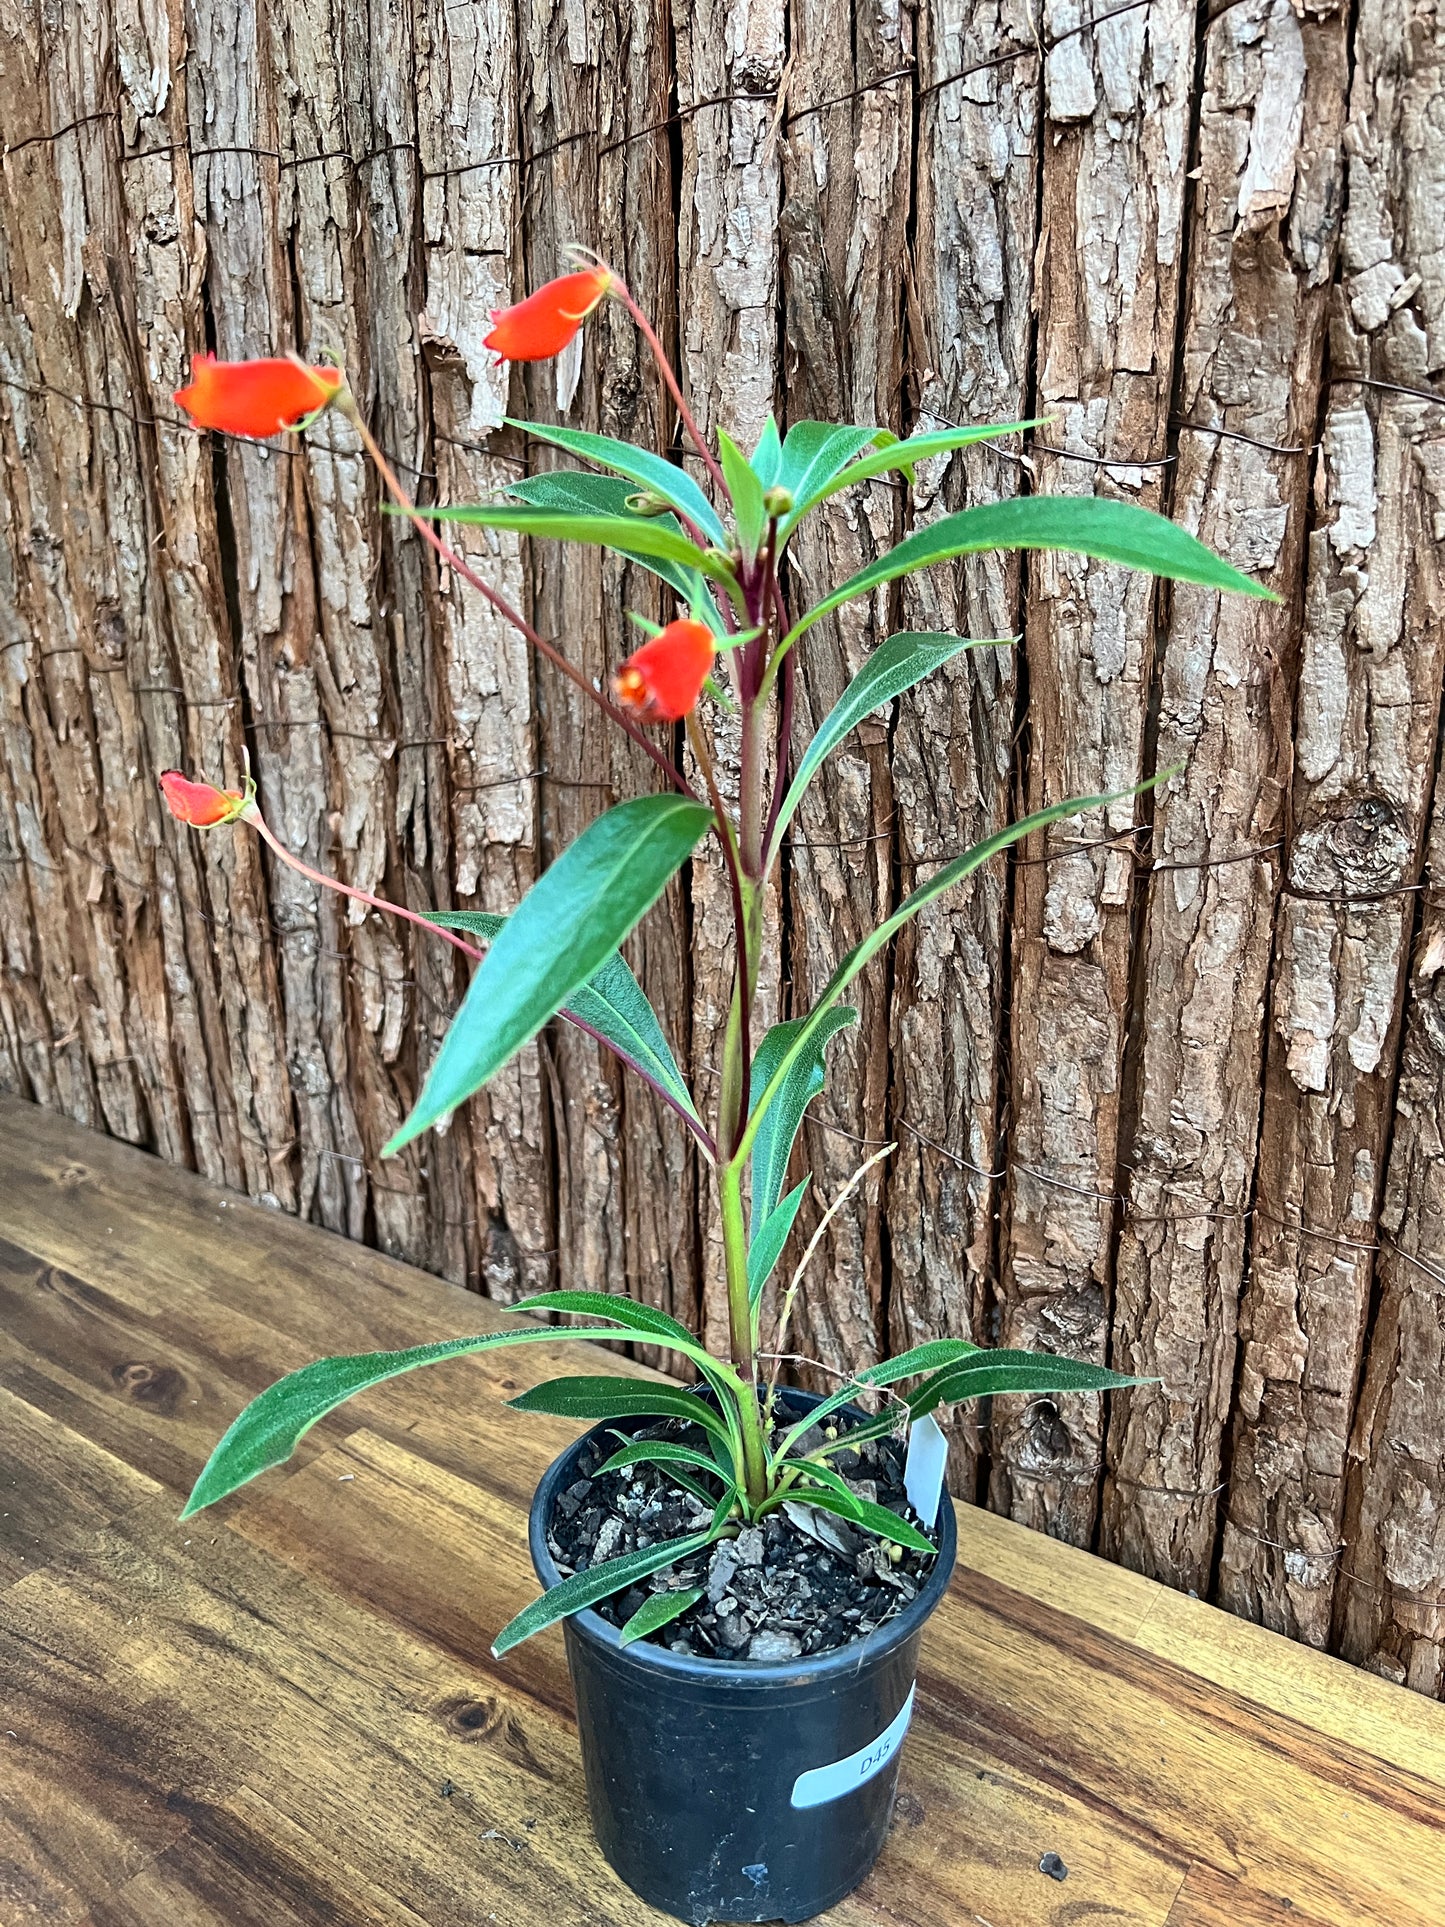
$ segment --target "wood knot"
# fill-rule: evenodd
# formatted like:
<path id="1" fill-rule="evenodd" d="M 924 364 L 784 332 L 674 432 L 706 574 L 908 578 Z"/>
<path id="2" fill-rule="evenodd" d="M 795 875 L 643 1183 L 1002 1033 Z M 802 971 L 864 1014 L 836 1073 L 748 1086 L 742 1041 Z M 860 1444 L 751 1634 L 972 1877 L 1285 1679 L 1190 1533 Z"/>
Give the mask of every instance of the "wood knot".
<path id="1" fill-rule="evenodd" d="M 926 1811 L 922 1802 L 910 1793 L 898 1793 L 895 1802 L 895 1815 L 910 1827 L 917 1828 L 922 1824 L 926 1816 Z"/>
<path id="2" fill-rule="evenodd" d="M 484 1699 L 459 1698 L 444 1702 L 439 1710 L 443 1718 L 456 1735 L 469 1742 L 484 1741 L 492 1737 L 503 1723 L 504 1716 L 497 1702 Z"/>
<path id="3" fill-rule="evenodd" d="M 112 1381 L 125 1396 L 167 1415 L 173 1415 L 185 1388 L 185 1377 L 174 1367 L 141 1361 L 131 1361 L 118 1364 L 112 1369 Z"/>

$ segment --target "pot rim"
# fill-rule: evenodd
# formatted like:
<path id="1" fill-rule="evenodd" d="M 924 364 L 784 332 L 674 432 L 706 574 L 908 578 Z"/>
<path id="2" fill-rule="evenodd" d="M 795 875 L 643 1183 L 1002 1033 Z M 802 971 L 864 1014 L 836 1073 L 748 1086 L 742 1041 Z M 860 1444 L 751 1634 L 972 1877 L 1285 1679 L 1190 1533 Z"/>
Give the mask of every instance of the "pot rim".
<path id="1" fill-rule="evenodd" d="M 560 1622 L 596 1646 L 608 1649 L 614 1662 L 684 1679 L 741 1685 L 775 1686 L 823 1683 L 860 1670 L 883 1658 L 917 1632 L 941 1602 L 953 1572 L 957 1548 L 956 1521 L 952 1497 L 944 1487 L 936 1523 L 940 1541 L 934 1564 L 918 1594 L 902 1611 L 862 1637 L 825 1653 L 775 1661 L 702 1658 L 676 1652 L 647 1638 L 621 1645 L 621 1630 L 589 1606 Z M 529 1539 L 532 1561 L 545 1590 L 563 1579 L 547 1544 L 547 1527 L 564 1469 L 593 1437 L 617 1423 L 606 1419 L 579 1436 L 551 1464 L 536 1488 L 529 1515 Z M 790 1399 L 811 1406 L 821 1402 L 820 1395 L 786 1387 Z M 848 1406 L 843 1411 L 866 1419 L 858 1408 Z"/>

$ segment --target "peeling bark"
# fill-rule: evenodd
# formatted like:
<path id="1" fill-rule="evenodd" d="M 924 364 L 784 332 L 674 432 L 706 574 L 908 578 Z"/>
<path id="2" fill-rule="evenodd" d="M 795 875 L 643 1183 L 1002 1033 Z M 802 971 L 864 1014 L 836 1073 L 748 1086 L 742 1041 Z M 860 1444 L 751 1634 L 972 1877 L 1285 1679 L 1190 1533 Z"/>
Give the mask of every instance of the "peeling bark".
<path id="1" fill-rule="evenodd" d="M 1445 366 L 1445 287 L 1437 248 L 1445 149 L 1427 103 L 1439 102 L 1442 48 L 1410 33 L 1408 9 L 1368 5 L 1358 19 L 1350 115 L 1341 283 L 1331 322 L 1332 385 L 1324 427 L 1309 564 L 1286 887 L 1279 911 L 1260 1159 L 1230 1483 L 1217 1583 L 1223 1603 L 1320 1646 L 1329 1640 L 1341 1565 L 1347 1455 L 1370 1312 L 1377 1220 L 1389 1150 L 1399 1018 L 1427 824 L 1445 661 L 1440 538 L 1445 527 L 1445 457 L 1440 406 L 1349 378 L 1420 389 Z"/>
<path id="2" fill-rule="evenodd" d="M 1135 1120 L 1117 1254 L 1112 1358 L 1119 1367 L 1161 1381 L 1128 1393 L 1113 1408 L 1101 1550 L 1168 1583 L 1207 1591 L 1217 1525 L 1222 1446 L 1233 1396 L 1236 1332 L 1257 1143 L 1265 1000 L 1291 755 L 1290 722 L 1310 455 L 1323 375 L 1324 323 L 1338 235 L 1346 46 L 1340 10 L 1299 18 L 1286 0 L 1244 0 L 1208 27 L 1181 353 L 1178 438 L 1170 507 L 1176 519 L 1283 596 L 1281 607 L 1175 586 L 1161 637 L 1157 766 L 1181 768 L 1156 794 L 1153 857 L 1144 913 Z"/>
<path id="3" fill-rule="evenodd" d="M 794 754 L 874 645 L 904 626 L 996 638 L 853 733 L 798 819 L 774 900 L 760 1025 L 805 1008 L 840 956 L 903 892 L 1021 808 L 1184 766 L 1155 796 L 1062 826 L 929 909 L 865 976 L 798 1158 L 815 1173 L 812 1219 L 880 1140 L 899 1145 L 815 1260 L 798 1342 L 831 1369 L 941 1333 L 1105 1357 L 1162 1380 L 1116 1401 L 1016 1401 L 956 1416 L 954 1485 L 1039 1526 L 1224 1602 L 1434 1695 L 1445 1691 L 1440 1364 L 1442 1070 L 1439 749 L 1445 496 L 1442 30 L 1434 0 L 1192 7 L 1161 0 L 1089 26 L 1076 1 L 944 0 L 836 9 L 820 0 L 706 0 L 689 14 L 649 0 L 375 0 L 106 0 L 72 9 L 0 2 L 0 1085 L 504 1299 L 554 1282 L 626 1289 L 724 1336 L 721 1248 L 682 1127 L 585 1037 L 553 1026 L 439 1135 L 382 1164 L 464 986 L 455 953 L 312 891 L 243 833 L 180 831 L 154 792 L 164 767 L 235 783 L 248 748 L 275 829 L 309 860 L 402 901 L 507 910 L 597 810 L 659 778 L 381 503 L 344 421 L 262 449 L 196 436 L 170 401 L 194 353 L 336 352 L 401 474 L 423 499 L 476 500 L 555 455 L 500 425 L 507 409 L 655 439 L 672 417 L 631 323 L 610 304 L 557 363 L 508 374 L 482 348 L 490 309 L 563 268 L 569 242 L 601 249 L 657 317 L 699 415 L 751 444 L 770 411 L 908 428 L 1049 414 L 1022 467 L 1017 439 L 839 499 L 795 547 L 791 595 L 827 588 L 916 523 L 1020 487 L 1119 494 L 1165 509 L 1281 592 L 1283 609 L 1170 590 L 1076 559 L 968 558 L 817 626 L 802 655 Z M 706 1112 L 729 992 L 730 902 L 720 867 L 700 857 L 628 948 Z M 628 566 L 457 530 L 474 562 L 599 680 L 633 643 L 624 611 L 672 614 L 654 579 Z M 728 719 L 715 745 L 725 787 L 737 779 Z"/>
<path id="4" fill-rule="evenodd" d="M 1165 456 L 1180 268 L 1195 10 L 1172 0 L 1161 0 L 1059 41 L 1047 58 L 1040 233 L 1035 263 L 1039 411 L 1055 417 L 1044 443 L 1090 459 L 1041 458 L 1036 485 L 1050 493 L 1115 493 L 1157 509 L 1163 501 L 1160 469 L 1127 466 Z M 1112 1282 L 1111 1239 L 1129 992 L 1134 800 L 1126 798 L 1029 841 L 1018 868 L 1014 912 L 1012 1166 L 1003 1219 L 1000 1342 L 1098 1358 L 1107 1350 Z M 1026 624 L 1030 733 L 1023 796 L 1029 810 L 1079 794 L 1130 790 L 1144 775 L 1146 718 L 1153 670 L 1155 592 L 1147 580 L 1075 557 L 1047 555 L 1030 560 Z M 1103 1451 L 1098 1399 L 1075 1399 L 1063 1410 L 1047 1400 L 1002 1401 L 994 1413 L 991 1504 L 1076 1544 L 1090 1541 Z M 1051 38 L 1079 26 L 1073 0 L 1057 0 L 1044 14 Z"/>

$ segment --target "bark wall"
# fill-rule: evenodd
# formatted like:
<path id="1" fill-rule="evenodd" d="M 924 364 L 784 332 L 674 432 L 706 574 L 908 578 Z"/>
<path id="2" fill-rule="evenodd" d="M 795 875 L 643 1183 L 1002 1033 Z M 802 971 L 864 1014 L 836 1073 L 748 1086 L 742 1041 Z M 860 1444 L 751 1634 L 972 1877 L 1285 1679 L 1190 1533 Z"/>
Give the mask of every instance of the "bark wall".
<path id="1" fill-rule="evenodd" d="M 801 677 L 795 749 L 879 637 L 906 625 L 997 638 L 854 735 L 797 821 L 776 903 L 772 1013 L 804 1007 L 842 950 L 934 865 L 1023 807 L 1177 768 L 1149 802 L 1065 826 L 927 912 L 868 978 L 805 1141 L 825 1201 L 877 1142 L 898 1148 L 833 1224 L 800 1337 L 830 1364 L 945 1332 L 1106 1357 L 1159 1380 L 1111 1403 L 1014 1401 L 958 1421 L 956 1482 L 995 1507 L 1439 1696 L 1445 1691 L 1445 808 L 1437 781 L 1445 650 L 1445 32 L 1434 0 L 1024 5 L 1024 0 L 705 0 L 670 14 L 666 0 L 0 0 L 0 1085 L 503 1299 L 550 1282 L 627 1288 L 719 1329 L 716 1238 L 676 1124 L 578 1033 L 545 1036 L 440 1138 L 379 1161 L 461 988 L 452 953 L 338 909 L 237 835 L 179 835 L 157 806 L 154 773 L 173 764 L 232 781 L 248 746 L 270 820 L 310 861 L 409 903 L 508 907 L 596 809 L 651 783 L 651 769 L 388 518 L 343 422 L 293 448 L 214 445 L 191 434 L 169 398 L 195 352 L 338 351 L 401 470 L 428 496 L 470 498 L 549 456 L 501 424 L 508 411 L 652 437 L 669 422 L 626 317 L 609 310 L 559 362 L 508 376 L 481 349 L 487 310 L 557 270 L 570 240 L 604 252 L 655 312 L 701 416 L 751 438 L 770 412 L 912 427 L 1047 414 L 1048 427 L 835 502 L 794 558 L 800 588 L 838 580 L 917 521 L 1021 487 L 1117 494 L 1162 508 L 1280 591 L 1278 608 L 1165 589 L 1072 559 L 970 558 L 817 626 Z M 700 859 L 637 937 L 633 959 L 704 1096 L 725 1007 L 723 879 Z M 628 646 L 623 607 L 656 608 L 649 577 L 467 531 L 475 560 L 598 677 Z"/>

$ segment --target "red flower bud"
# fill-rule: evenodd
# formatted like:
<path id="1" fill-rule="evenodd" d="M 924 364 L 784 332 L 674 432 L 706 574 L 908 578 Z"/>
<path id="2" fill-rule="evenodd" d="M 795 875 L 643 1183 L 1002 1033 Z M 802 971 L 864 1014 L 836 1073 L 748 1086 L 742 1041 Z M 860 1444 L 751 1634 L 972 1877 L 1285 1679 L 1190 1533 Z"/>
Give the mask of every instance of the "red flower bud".
<path id="1" fill-rule="evenodd" d="M 642 722 L 676 722 L 693 710 L 712 665 L 717 645 L 712 632 L 702 621 L 680 618 L 668 624 L 661 633 L 633 653 L 615 677 L 613 687 L 617 702 Z"/>
<path id="2" fill-rule="evenodd" d="M 208 784 L 194 782 L 178 771 L 163 771 L 158 780 L 168 806 L 175 819 L 194 827 L 211 827 L 237 819 L 249 806 L 252 795 L 220 790 Z"/>
<path id="3" fill-rule="evenodd" d="M 343 385 L 342 370 L 329 366 L 305 367 L 286 359 L 263 359 L 222 363 L 209 353 L 194 358 L 190 385 L 175 392 L 173 399 L 189 414 L 197 427 L 261 440 L 292 426 L 330 403 Z"/>
<path id="4" fill-rule="evenodd" d="M 532 361 L 552 358 L 570 344 L 584 320 L 604 298 L 613 280 L 609 269 L 599 266 L 553 279 L 518 304 L 490 313 L 495 326 L 482 344 L 495 353 L 499 360 Z"/>

